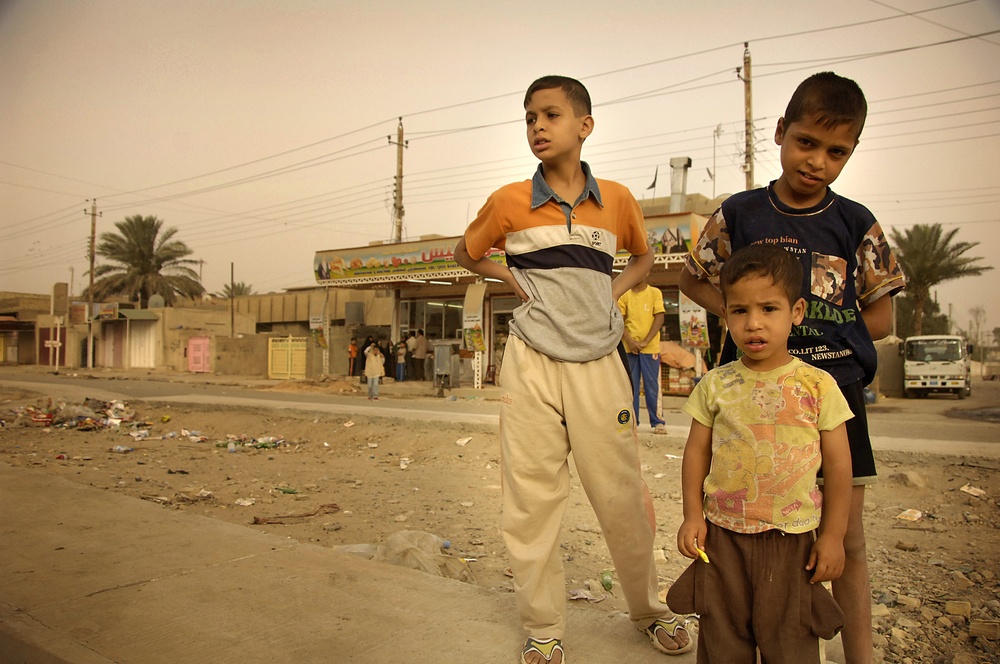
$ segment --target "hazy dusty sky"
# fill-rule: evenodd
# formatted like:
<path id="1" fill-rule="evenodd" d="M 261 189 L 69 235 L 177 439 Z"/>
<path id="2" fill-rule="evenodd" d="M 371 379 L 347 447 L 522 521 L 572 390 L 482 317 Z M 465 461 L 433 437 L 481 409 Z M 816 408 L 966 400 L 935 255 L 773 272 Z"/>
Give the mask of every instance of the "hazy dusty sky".
<path id="1" fill-rule="evenodd" d="M 523 134 L 522 89 L 537 76 L 558 72 L 583 79 L 595 100 L 596 129 L 583 152 L 599 176 L 623 181 L 642 199 L 659 164 L 658 196 L 669 195 L 668 162 L 674 156 L 693 158 L 687 189 L 711 196 L 713 162 L 717 194 L 742 190 L 743 85 L 736 75 L 748 40 L 752 57 L 757 183 L 766 183 L 779 173 L 773 127 L 797 82 L 815 71 L 832 69 L 861 83 L 871 109 L 861 144 L 833 189 L 870 207 L 887 230 L 936 221 L 959 230 L 959 239 L 982 243 L 973 253 L 1000 266 L 1000 2 L 996 0 L 844 0 L 835 3 L 638 0 L 610 5 L 604 0 L 493 3 L 404 1 L 0 0 L 0 221 L 5 235 L 0 253 L 0 290 L 47 292 L 57 280 L 85 286 L 89 199 L 99 202 L 98 233 L 114 230 L 114 222 L 135 214 L 159 216 L 203 261 L 203 282 L 210 291 L 220 291 L 234 263 L 236 278 L 262 292 L 310 284 L 313 252 L 389 238 L 396 149 L 388 141 L 402 115 L 408 147 L 404 155 L 405 234 L 458 235 L 492 189 L 529 176 L 535 167 Z M 1000 325 L 999 270 L 938 288 L 939 301 L 965 327 L 972 305 L 987 307 L 989 328 Z"/>

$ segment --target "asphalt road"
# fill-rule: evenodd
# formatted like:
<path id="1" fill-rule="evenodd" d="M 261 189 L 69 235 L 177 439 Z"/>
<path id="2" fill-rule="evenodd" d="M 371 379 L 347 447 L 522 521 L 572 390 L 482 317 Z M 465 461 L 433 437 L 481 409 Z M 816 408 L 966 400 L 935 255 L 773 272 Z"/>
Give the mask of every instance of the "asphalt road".
<path id="1" fill-rule="evenodd" d="M 421 390 L 410 384 L 382 386 L 383 397 L 377 404 L 367 401 L 363 394 L 343 395 L 302 391 L 281 391 L 273 388 L 280 382 L 249 378 L 220 377 L 186 374 L 145 376 L 140 373 L 114 377 L 93 377 L 63 373 L 57 375 L 34 368 L 0 368 L 0 385 L 16 386 L 40 392 L 58 399 L 79 400 L 86 398 L 140 400 L 271 409 L 292 409 L 352 415 L 359 414 L 431 421 L 495 423 L 499 412 L 499 389 L 491 386 L 482 391 L 460 390 L 438 398 L 429 387 Z M 869 425 L 875 449 L 1000 457 L 1000 383 L 975 380 L 971 397 L 961 401 L 947 394 L 923 399 L 883 399 L 869 407 Z M 664 408 L 669 434 L 684 438 L 690 419 L 680 411 L 683 397 L 664 397 Z"/>

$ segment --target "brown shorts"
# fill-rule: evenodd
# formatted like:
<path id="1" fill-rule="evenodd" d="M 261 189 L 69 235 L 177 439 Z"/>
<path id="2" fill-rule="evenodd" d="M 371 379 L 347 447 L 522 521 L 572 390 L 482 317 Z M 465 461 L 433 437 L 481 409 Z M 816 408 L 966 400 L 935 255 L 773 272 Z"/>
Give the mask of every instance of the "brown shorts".
<path id="1" fill-rule="evenodd" d="M 820 584 L 809 584 L 812 573 L 805 570 L 815 533 L 789 534 L 774 530 L 758 534 L 739 534 L 709 523 L 705 546 L 711 563 L 696 560 L 670 588 L 667 598 L 668 607 L 677 614 L 699 614 L 700 623 L 697 656 L 698 664 L 755 664 L 757 649 L 767 664 L 816 664 L 820 662 L 819 638 L 830 639 L 843 627 L 844 615 L 830 593 Z"/>

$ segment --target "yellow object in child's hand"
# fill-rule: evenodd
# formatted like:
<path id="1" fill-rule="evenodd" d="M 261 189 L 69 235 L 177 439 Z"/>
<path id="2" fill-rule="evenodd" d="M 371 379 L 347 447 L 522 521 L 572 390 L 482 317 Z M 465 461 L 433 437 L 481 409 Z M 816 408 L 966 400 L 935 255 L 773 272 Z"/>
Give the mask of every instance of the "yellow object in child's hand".
<path id="1" fill-rule="evenodd" d="M 711 562 L 710 561 L 705 551 L 700 548 L 696 547 L 695 547 L 698 552 L 699 556 L 703 562 L 707 563 Z"/>

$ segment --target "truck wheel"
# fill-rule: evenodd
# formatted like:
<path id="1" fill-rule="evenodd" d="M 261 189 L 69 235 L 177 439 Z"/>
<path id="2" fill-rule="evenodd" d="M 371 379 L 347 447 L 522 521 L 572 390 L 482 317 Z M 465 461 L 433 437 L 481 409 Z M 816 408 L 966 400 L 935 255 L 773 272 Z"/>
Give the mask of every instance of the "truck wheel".
<path id="1" fill-rule="evenodd" d="M 912 399 L 916 396 L 915 395 L 914 391 L 909 389 L 904 389 L 903 396 L 904 394 L 904 398 L 908 399 Z"/>
<path id="2" fill-rule="evenodd" d="M 964 400 L 965 399 L 967 395 L 966 390 L 965 388 L 961 388 L 956 391 L 957 398 L 960 400 Z"/>

